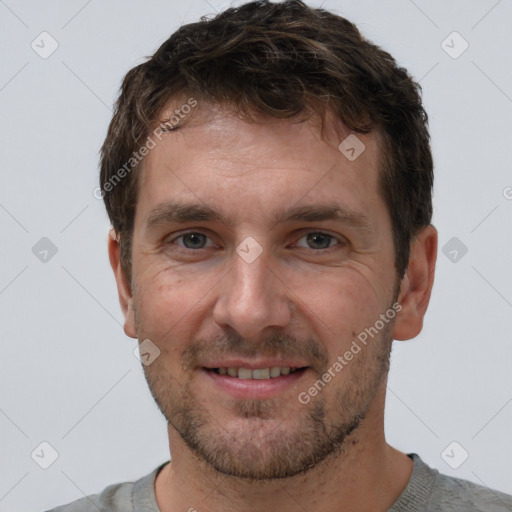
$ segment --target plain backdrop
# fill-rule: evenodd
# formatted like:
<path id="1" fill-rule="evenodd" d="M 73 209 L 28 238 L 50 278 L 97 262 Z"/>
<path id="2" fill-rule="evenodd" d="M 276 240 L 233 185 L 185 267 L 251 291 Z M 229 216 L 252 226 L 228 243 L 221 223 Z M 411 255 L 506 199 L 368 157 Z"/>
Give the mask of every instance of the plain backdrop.
<path id="1" fill-rule="evenodd" d="M 169 459 L 165 422 L 149 393 L 139 361 L 132 354 L 137 342 L 124 336 L 115 283 L 107 260 L 106 243 L 109 224 L 102 202 L 93 196 L 98 176 L 98 153 L 112 115 L 111 110 L 124 74 L 154 52 L 179 25 L 227 8 L 230 2 L 219 0 L 162 1 L 0 0 L 0 107 L 1 111 L 0 264 L 1 367 L 0 386 L 0 511 L 38 512 L 99 491 L 111 483 L 137 479 Z M 418 453 L 427 463 L 443 472 L 512 494 L 511 464 L 512 400 L 512 346 L 510 321 L 512 317 L 512 68 L 512 1 L 330 0 L 322 5 L 354 21 L 367 37 L 390 52 L 422 85 L 425 106 L 429 114 L 436 174 L 434 222 L 439 231 L 440 241 L 436 280 L 423 331 L 415 340 L 394 343 L 386 412 L 386 431 L 389 442 L 402 451 Z M 39 466 L 51 461 L 54 450 L 58 457 L 46 470 Z"/>

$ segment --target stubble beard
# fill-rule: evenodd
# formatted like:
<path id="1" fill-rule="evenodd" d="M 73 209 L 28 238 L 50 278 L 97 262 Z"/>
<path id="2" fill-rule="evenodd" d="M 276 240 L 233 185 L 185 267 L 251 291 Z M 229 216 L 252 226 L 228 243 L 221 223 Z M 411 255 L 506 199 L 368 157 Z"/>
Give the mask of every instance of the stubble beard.
<path id="1" fill-rule="evenodd" d="M 233 399 L 226 403 L 229 407 L 229 415 L 237 418 L 235 422 L 227 423 L 223 422 L 225 415 L 212 416 L 194 397 L 191 380 L 180 382 L 171 374 L 162 357 L 157 358 L 151 365 L 143 366 L 145 377 L 153 398 L 172 429 L 176 431 L 191 451 L 205 464 L 221 475 L 259 481 L 292 477 L 306 472 L 329 458 L 344 452 L 349 438 L 353 438 L 364 419 L 381 385 L 386 383 L 392 340 L 392 322 L 367 344 L 342 371 L 345 379 L 329 399 L 329 389 L 320 391 L 306 406 L 297 401 L 289 415 L 280 419 L 279 399 L 253 400 Z M 336 379 L 344 378 L 336 375 L 327 386 L 337 386 Z M 139 335 L 145 330 L 140 324 Z"/>

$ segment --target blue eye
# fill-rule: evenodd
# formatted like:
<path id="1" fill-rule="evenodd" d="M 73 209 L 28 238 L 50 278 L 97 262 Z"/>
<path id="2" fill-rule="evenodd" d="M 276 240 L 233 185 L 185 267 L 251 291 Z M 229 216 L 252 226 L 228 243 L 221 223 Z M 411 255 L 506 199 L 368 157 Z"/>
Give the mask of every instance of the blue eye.
<path id="1" fill-rule="evenodd" d="M 309 232 L 298 239 L 294 246 L 317 251 L 326 251 L 337 246 L 345 246 L 344 239 L 336 237 L 327 233 L 321 232 Z M 215 246 L 211 239 L 206 235 L 200 232 L 189 232 L 184 233 L 169 241 L 169 243 L 174 244 L 185 250 L 193 251 L 197 251 Z"/>
<path id="2" fill-rule="evenodd" d="M 208 238 L 207 236 L 201 233 L 195 232 L 189 232 L 182 235 L 176 238 L 173 242 L 181 239 L 183 242 L 183 244 L 177 244 L 182 245 L 187 249 L 192 249 L 190 250 L 199 249 L 203 249 L 206 245 Z"/>
<path id="3" fill-rule="evenodd" d="M 339 245 L 339 241 L 333 236 L 329 234 L 321 232 L 311 232 L 304 236 L 299 239 L 300 240 L 306 239 L 307 248 L 322 250 L 323 249 L 327 249 L 335 245 Z M 298 246 L 305 247 L 304 245 L 297 244 Z M 331 242 L 335 242 L 334 244 Z"/>

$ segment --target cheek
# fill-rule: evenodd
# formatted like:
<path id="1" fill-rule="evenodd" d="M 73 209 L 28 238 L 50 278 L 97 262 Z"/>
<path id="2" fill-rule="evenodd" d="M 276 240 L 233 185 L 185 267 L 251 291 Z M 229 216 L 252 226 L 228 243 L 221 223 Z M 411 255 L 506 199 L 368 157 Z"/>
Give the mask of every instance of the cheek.
<path id="1" fill-rule="evenodd" d="M 321 340 L 335 339 L 337 344 L 350 344 L 352 337 L 374 323 L 382 312 L 383 304 L 375 290 L 375 284 L 372 279 L 357 269 L 348 267 L 327 271 L 322 271 L 315 274 L 303 272 L 292 275 L 288 273 L 286 282 L 295 284 L 289 288 L 294 292 L 291 296 L 296 303 L 300 315 L 308 319 L 307 323 L 311 325 Z"/>
<path id="2" fill-rule="evenodd" d="M 162 350 L 170 350 L 171 344 L 166 340 L 172 340 L 172 346 L 177 350 L 186 346 L 198 326 L 198 317 L 210 297 L 209 295 L 219 278 L 214 279 L 203 273 L 199 276 L 189 269 L 185 272 L 176 268 L 171 269 L 156 269 L 152 272 L 148 269 L 144 274 L 143 279 L 138 281 L 136 304 L 141 330 L 144 336 L 155 339 Z"/>

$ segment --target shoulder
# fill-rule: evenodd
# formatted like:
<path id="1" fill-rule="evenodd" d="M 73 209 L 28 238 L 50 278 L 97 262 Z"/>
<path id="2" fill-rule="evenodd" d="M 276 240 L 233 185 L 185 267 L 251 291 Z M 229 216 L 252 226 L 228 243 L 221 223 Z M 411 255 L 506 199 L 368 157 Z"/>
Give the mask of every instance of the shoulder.
<path id="1" fill-rule="evenodd" d="M 105 488 L 101 493 L 88 496 L 82 498 L 67 504 L 54 508 L 46 512 L 98 512 L 98 510 L 112 512 L 122 512 L 132 509 L 132 493 L 134 482 L 125 482 L 111 485 Z"/>
<path id="2" fill-rule="evenodd" d="M 462 479 L 452 477 L 442 474 L 438 474 L 433 487 L 430 503 L 436 507 L 431 510 L 441 510 L 449 512 L 491 511 L 496 512 L 508 512 L 512 511 L 512 496 Z"/>
<path id="3" fill-rule="evenodd" d="M 512 496 L 506 494 L 469 481 L 441 474 L 438 470 L 428 466 L 415 452 L 407 455 L 414 460 L 414 465 L 411 477 L 406 487 L 389 512 L 507 512 L 512 512 Z"/>
<path id="4" fill-rule="evenodd" d="M 158 512 L 158 506 L 156 500 L 154 487 L 155 479 L 158 473 L 170 461 L 166 461 L 148 474 L 135 481 L 116 483 L 108 486 L 101 493 L 92 495 L 86 496 L 70 503 L 52 509 L 45 512 L 125 512 L 129 510 L 146 510 L 154 512 Z"/>

